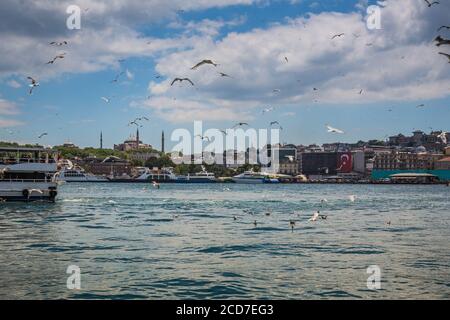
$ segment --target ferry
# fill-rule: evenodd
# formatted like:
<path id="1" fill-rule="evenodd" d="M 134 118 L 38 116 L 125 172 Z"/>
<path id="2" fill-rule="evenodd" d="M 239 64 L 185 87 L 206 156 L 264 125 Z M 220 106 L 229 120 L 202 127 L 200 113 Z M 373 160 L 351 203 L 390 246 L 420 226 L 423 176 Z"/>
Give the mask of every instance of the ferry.
<path id="1" fill-rule="evenodd" d="M 169 168 L 164 168 L 160 170 L 162 171 L 155 170 L 151 170 L 148 168 L 141 168 L 137 177 L 130 179 L 134 182 L 142 182 L 173 183 L 177 181 L 177 178 Z"/>
<path id="2" fill-rule="evenodd" d="M 259 173 L 251 171 L 247 171 L 243 173 L 236 176 L 232 177 L 232 179 L 235 183 L 244 184 L 253 184 L 272 183 L 276 183 L 279 181 L 276 179 L 271 179 L 268 173 Z"/>
<path id="3" fill-rule="evenodd" d="M 50 149 L 38 148 L 9 147 L 5 148 L 0 148 L 0 202 L 11 201 L 42 201 L 55 202 L 57 194 L 57 183 L 54 177 L 57 171 L 57 165 L 56 160 L 57 156 L 57 152 Z"/>
<path id="4" fill-rule="evenodd" d="M 108 178 L 102 176 L 98 176 L 85 172 L 83 169 L 74 167 L 73 168 L 69 168 L 65 167 L 66 168 L 61 169 L 55 176 L 56 181 L 67 182 L 109 182 Z"/>
<path id="5" fill-rule="evenodd" d="M 191 176 L 192 175 L 188 175 L 187 178 L 187 182 L 190 183 L 213 183 L 217 182 L 217 180 L 214 173 L 207 172 L 205 167 L 203 165 L 202 167 L 202 171 L 198 172 Z"/>

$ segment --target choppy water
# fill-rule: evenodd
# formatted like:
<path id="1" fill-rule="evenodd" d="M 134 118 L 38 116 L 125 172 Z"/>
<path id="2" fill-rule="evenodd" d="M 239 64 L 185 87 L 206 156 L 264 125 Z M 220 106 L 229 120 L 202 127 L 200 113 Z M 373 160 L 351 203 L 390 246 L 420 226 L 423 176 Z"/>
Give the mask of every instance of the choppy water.
<path id="1" fill-rule="evenodd" d="M 193 299 L 269 298 L 289 299 L 370 298 L 376 299 L 395 298 L 450 298 L 450 188 L 442 186 L 264 185 L 163 185 L 160 190 L 138 184 L 67 184 L 60 187 L 57 204 L 0 204 L 0 298 L 47 299 L 73 298 L 96 299 L 108 298 Z M 81 269 L 81 291 L 73 291 L 66 289 L 66 270 L 69 265 L 78 265 Z M 368 291 L 366 267 L 377 264 L 382 270 L 382 290 Z M 307 221 L 317 208 L 329 218 L 313 223 Z M 291 233 L 289 220 L 296 220 L 296 229 Z M 349 202 L 348 195 L 357 195 L 356 203 Z M 391 219 L 391 227 L 384 223 Z M 320 204 L 324 197 L 328 202 Z"/>

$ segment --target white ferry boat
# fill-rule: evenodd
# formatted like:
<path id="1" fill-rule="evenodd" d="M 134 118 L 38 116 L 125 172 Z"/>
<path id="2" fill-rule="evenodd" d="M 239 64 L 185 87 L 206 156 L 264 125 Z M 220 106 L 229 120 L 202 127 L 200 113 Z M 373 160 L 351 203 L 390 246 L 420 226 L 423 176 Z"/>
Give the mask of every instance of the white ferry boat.
<path id="1" fill-rule="evenodd" d="M 270 178 L 269 174 L 265 173 L 259 173 L 251 171 L 247 171 L 243 173 L 233 177 L 232 179 L 235 183 L 246 184 L 254 184 L 271 183 L 275 183 L 274 179 L 270 179 Z"/>
<path id="2" fill-rule="evenodd" d="M 190 183 L 212 183 L 217 182 L 217 180 L 214 173 L 208 172 L 207 172 L 205 167 L 203 165 L 202 167 L 202 171 L 194 174 L 195 175 L 188 175 L 187 178 L 187 182 Z"/>
<path id="3" fill-rule="evenodd" d="M 59 181 L 64 182 L 108 182 L 109 180 L 108 178 L 100 176 L 98 176 L 85 172 L 83 169 L 79 168 L 62 168 L 55 176 L 55 180 L 59 182 Z"/>
<path id="4" fill-rule="evenodd" d="M 56 157 L 56 152 L 50 149 L 36 148 L 9 147 L 7 148 L 0 148 L 0 202 L 11 201 L 34 201 L 38 200 L 45 201 L 54 202 L 57 195 L 57 182 L 53 179 L 57 170 Z"/>

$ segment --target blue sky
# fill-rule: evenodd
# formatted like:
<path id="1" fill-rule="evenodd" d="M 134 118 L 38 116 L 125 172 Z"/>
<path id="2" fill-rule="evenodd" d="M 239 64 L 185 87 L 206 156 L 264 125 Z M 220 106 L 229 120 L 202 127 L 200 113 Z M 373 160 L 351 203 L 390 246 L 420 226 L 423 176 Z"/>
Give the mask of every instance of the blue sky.
<path id="1" fill-rule="evenodd" d="M 448 22 L 450 3 L 441 4 L 438 8 L 429 8 L 420 0 L 387 1 L 381 12 L 383 30 L 370 30 L 365 27 L 365 10 L 370 3 L 363 1 L 288 1 L 216 0 L 206 4 L 201 1 L 154 1 L 151 5 L 132 0 L 113 5 L 101 0 L 70 1 L 89 11 L 82 14 L 82 30 L 67 30 L 65 9 L 69 1 L 34 1 L 28 8 L 9 0 L 3 3 L 0 30 L 0 101 L 0 140 L 56 145 L 69 141 L 81 146 L 98 146 L 99 134 L 103 130 L 104 144 L 108 148 L 128 137 L 135 129 L 126 125 L 131 120 L 142 115 L 150 118 L 140 130 L 143 141 L 159 148 L 161 131 L 166 131 L 166 140 L 170 149 L 170 133 L 177 128 L 193 129 L 193 120 L 204 120 L 204 128 L 230 128 L 238 121 L 246 121 L 256 128 L 268 128 L 270 121 L 278 120 L 284 128 L 281 134 L 283 142 L 302 144 L 379 139 L 401 132 L 408 133 L 414 129 L 450 131 L 450 66 L 439 51 L 450 52 L 449 48 L 438 48 L 432 43 L 437 27 Z M 195 88 L 184 84 L 170 86 L 172 78 L 185 75 L 195 82 Z M 219 67 L 204 66 L 193 72 L 190 67 L 202 59 L 213 59 Z M 32 96 L 28 94 L 27 78 L 30 74 L 41 83 Z M 337 136 L 326 132 L 325 123 L 343 129 L 346 134 Z M 67 52 L 66 57 L 49 66 L 44 63 L 60 52 Z M 70 45 L 61 47 L 50 46 L 48 42 L 67 40 Z M 119 83 L 109 83 L 121 71 L 130 73 L 120 77 Z M 274 106 L 274 111 L 262 115 L 261 109 Z M 233 78 L 221 78 L 217 72 L 229 73 Z M 345 32 L 343 37 L 331 40 L 332 35 Z M 110 103 L 105 103 L 100 97 L 112 98 Z M 48 136 L 38 139 L 41 132 L 48 132 Z M 450 33 L 444 30 L 441 34 L 450 38 Z"/>

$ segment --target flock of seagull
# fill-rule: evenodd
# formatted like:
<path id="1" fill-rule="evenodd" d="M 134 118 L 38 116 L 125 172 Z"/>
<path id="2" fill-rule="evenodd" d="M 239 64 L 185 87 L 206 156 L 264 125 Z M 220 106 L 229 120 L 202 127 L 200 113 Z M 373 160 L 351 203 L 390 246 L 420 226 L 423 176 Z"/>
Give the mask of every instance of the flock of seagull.
<path id="1" fill-rule="evenodd" d="M 204 59 L 194 65 L 190 69 L 195 71 L 200 69 L 203 66 L 209 65 L 217 68 L 219 64 L 211 59 Z M 175 77 L 170 84 L 171 88 L 176 83 L 187 83 L 191 86 L 195 86 L 195 83 L 188 77 Z M 26 77 L 30 81 L 29 88 L 29 94 L 31 95 L 40 84 L 37 79 L 31 76 Z M 440 35 L 439 35 L 433 40 L 436 42 L 436 46 L 440 47 L 446 45 L 450 45 L 450 39 L 447 39 Z M 66 54 L 65 52 L 57 54 L 45 64 L 50 65 L 54 65 L 57 61 L 65 58 Z M 120 71 L 109 83 L 118 83 L 121 78 L 125 75 L 129 76 L 131 72 L 127 71 Z M 328 125 L 325 125 L 328 133 L 335 134 L 345 134 L 345 131 Z M 140 117 L 133 120 L 128 123 L 128 126 L 135 125 L 138 127 L 142 127 L 141 121 L 145 120 L 148 121 L 148 118 L 144 117 Z M 57 47 L 63 47 L 69 45 L 68 41 L 53 41 L 48 44 Z M 423 0 L 429 8 L 440 4 L 440 1 L 435 1 Z M 335 40 L 339 38 L 345 37 L 346 33 L 342 32 L 336 34 L 331 37 L 331 40 Z M 281 130 L 283 129 L 278 121 L 270 121 L 270 127 L 276 126 Z M 276 109 L 273 107 L 267 107 L 262 110 L 263 115 L 271 112 Z M 221 77 L 233 78 L 230 75 L 220 70 L 217 74 Z M 113 97 L 102 96 L 100 99 L 106 103 L 110 103 Z M 238 122 L 233 128 L 233 129 L 244 126 L 249 126 L 249 124 L 245 122 Z M 450 26 L 444 25 L 437 29 L 438 33 L 445 29 L 446 30 L 450 30 Z M 440 52 L 438 53 L 448 58 L 448 62 L 450 63 L 450 53 Z M 273 89 L 273 94 L 277 94 L 281 93 L 281 89 Z M 201 140 L 210 140 L 210 138 L 201 136 Z M 289 63 L 289 58 L 285 56 L 284 59 L 286 63 Z M 446 132 L 442 134 L 440 139 L 444 140 Z M 416 107 L 421 108 L 425 107 L 425 104 L 421 104 Z M 48 134 L 46 133 L 39 135 L 39 139 Z M 362 95 L 364 90 L 360 89 L 358 93 Z M 319 89 L 314 86 L 313 91 L 319 91 Z M 356 34 L 352 34 L 356 38 L 361 35 Z M 117 61 L 121 63 L 126 60 L 122 59 Z M 228 133 L 224 130 L 220 130 L 225 134 Z M 156 78 L 161 78 L 161 76 L 157 74 Z M 369 46 L 373 44 L 369 43 L 366 45 Z"/>

